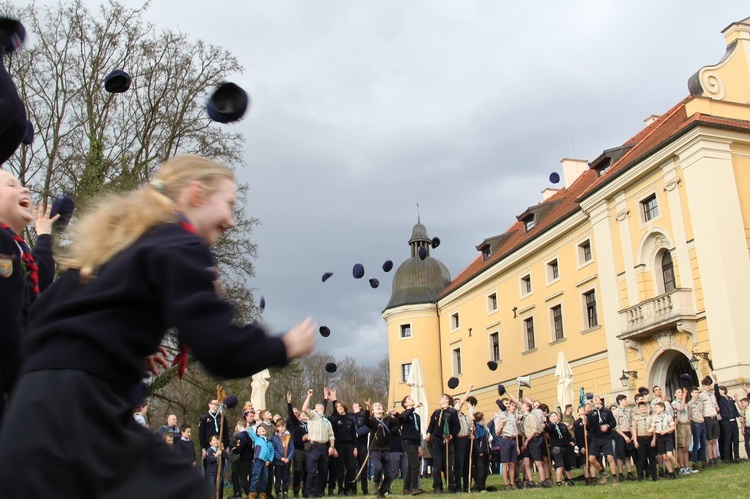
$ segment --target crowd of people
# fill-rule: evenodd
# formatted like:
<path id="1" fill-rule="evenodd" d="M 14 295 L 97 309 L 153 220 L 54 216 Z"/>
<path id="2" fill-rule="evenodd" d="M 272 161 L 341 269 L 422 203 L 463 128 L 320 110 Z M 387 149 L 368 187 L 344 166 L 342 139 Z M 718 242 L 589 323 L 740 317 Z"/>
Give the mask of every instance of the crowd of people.
<path id="1" fill-rule="evenodd" d="M 714 465 L 739 462 L 739 429 L 744 430 L 746 455 L 749 450 L 748 398 L 728 397 L 725 388 L 718 385 L 713 374 L 703 379 L 700 387 L 677 389 L 671 402 L 666 400 L 660 387 L 641 388 L 632 402 L 622 394 L 607 408 L 602 397 L 589 393 L 575 414 L 572 404 L 553 412 L 542 402 L 528 398 L 518 399 L 501 387 L 501 398 L 496 401 L 499 410 L 489 418 L 477 409 L 471 386 L 459 399 L 443 393 L 438 406 L 424 424 L 416 411 L 420 406 L 410 396 L 388 410 L 380 402 L 348 403 L 338 399 L 335 389 L 324 389 L 322 401 L 313 402 L 314 392 L 310 389 L 300 408 L 294 406 L 291 394 L 287 394 L 287 416 L 256 409 L 247 401 L 233 432 L 219 411 L 219 400 L 211 400 L 198 425 L 200 455 L 195 455 L 189 424 L 177 428 L 176 416 L 170 415 L 157 432 L 194 466 L 202 465 L 204 477 L 213 487 L 231 473 L 232 497 L 255 499 L 306 497 L 403 494 L 418 495 L 426 492 L 421 483 L 432 480 L 431 493 L 497 491 L 496 487 L 487 485 L 488 474 L 500 474 L 506 490 L 573 485 L 579 481 L 586 485 L 679 478 Z M 403 479 L 403 490 L 391 490 L 395 478 Z"/>

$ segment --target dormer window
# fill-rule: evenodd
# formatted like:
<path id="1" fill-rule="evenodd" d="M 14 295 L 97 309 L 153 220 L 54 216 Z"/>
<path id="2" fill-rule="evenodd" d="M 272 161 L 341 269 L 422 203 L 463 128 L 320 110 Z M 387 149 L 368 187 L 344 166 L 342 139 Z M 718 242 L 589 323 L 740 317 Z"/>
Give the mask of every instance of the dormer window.
<path id="1" fill-rule="evenodd" d="M 523 220 L 524 226 L 527 233 L 534 228 L 535 225 L 534 216 L 532 215 Z"/>
<path id="2" fill-rule="evenodd" d="M 486 247 L 482 249 L 482 253 L 483 261 L 488 259 L 491 255 L 491 249 L 489 245 L 486 246 Z"/>

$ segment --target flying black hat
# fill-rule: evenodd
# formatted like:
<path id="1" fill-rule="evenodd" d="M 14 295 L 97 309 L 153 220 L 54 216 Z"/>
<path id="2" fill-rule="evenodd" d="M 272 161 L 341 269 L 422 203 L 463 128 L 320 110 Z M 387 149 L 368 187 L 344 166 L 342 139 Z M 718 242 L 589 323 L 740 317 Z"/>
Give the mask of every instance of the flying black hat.
<path id="1" fill-rule="evenodd" d="M 259 306 L 260 311 L 263 312 L 265 308 L 266 304 L 265 299 L 263 296 L 261 296 Z"/>
<path id="2" fill-rule="evenodd" d="M 379 284 L 380 284 L 378 279 L 374 278 L 370 278 L 369 281 L 370 285 L 373 289 L 378 288 Z"/>
<path id="3" fill-rule="evenodd" d="M 27 120 L 27 124 L 26 131 L 22 140 L 22 144 L 28 145 L 32 144 L 34 139 L 34 129 L 33 125 L 31 121 Z"/>
<path id="4" fill-rule="evenodd" d="M 110 93 L 124 93 L 130 88 L 132 81 L 131 76 L 123 70 L 119 69 L 115 69 L 106 76 L 104 80 L 104 86 L 106 91 Z"/>
<path id="5" fill-rule="evenodd" d="M 440 244 L 441 240 L 437 237 L 433 237 L 431 241 L 431 246 L 433 249 L 437 248 Z"/>
<path id="6" fill-rule="evenodd" d="M 499 399 L 497 399 L 496 402 L 496 404 L 500 410 L 504 412 L 507 411 L 507 408 L 503 402 Z"/>
<path id="7" fill-rule="evenodd" d="M 427 256 L 427 252 L 426 248 L 422 247 L 419 247 L 418 251 L 418 255 L 421 260 L 425 260 L 425 259 Z"/>
<path id="8" fill-rule="evenodd" d="M 556 172 L 552 172 L 549 176 L 549 181 L 553 184 L 557 184 L 560 180 L 560 175 Z"/>
<path id="9" fill-rule="evenodd" d="M 0 17 L 0 45 L 4 48 L 7 53 L 11 53 L 23 46 L 24 40 L 25 42 L 26 31 L 22 23 L 17 20 L 4 17 Z"/>
<path id="10" fill-rule="evenodd" d="M 455 389 L 459 384 L 459 379 L 455 377 L 452 377 L 448 380 L 447 384 L 450 389 Z"/>
<path id="11" fill-rule="evenodd" d="M 3 57 L 5 49 L 0 44 L 0 165 L 12 156 L 23 140 L 27 131 L 27 118 L 25 106 L 19 95 L 15 85 L 5 67 L 3 61 Z"/>
<path id="12" fill-rule="evenodd" d="M 337 371 L 337 366 L 335 363 L 331 362 L 330 362 L 326 364 L 325 367 L 326 372 L 331 373 L 333 373 Z"/>
<path id="13" fill-rule="evenodd" d="M 352 273 L 354 278 L 359 279 L 363 277 L 365 273 L 364 266 L 358 263 L 353 266 Z"/>
<path id="14" fill-rule="evenodd" d="M 330 329 L 326 326 L 322 326 L 319 328 L 319 332 L 321 336 L 325 337 L 329 337 L 330 335 Z"/>
<path id="15" fill-rule="evenodd" d="M 209 99 L 207 106 L 207 112 L 210 118 L 215 121 L 221 123 L 227 123 L 237 121 L 243 117 L 249 105 L 249 98 L 246 92 L 240 87 L 233 83 L 227 82 L 218 86 Z"/>
<path id="16" fill-rule="evenodd" d="M 503 384 L 498 384 L 498 393 L 501 397 L 502 396 L 506 393 L 506 390 Z"/>
<path id="17" fill-rule="evenodd" d="M 494 371 L 497 369 L 498 365 L 496 361 L 488 361 L 487 364 L 488 368 L 492 371 Z"/>
<path id="18" fill-rule="evenodd" d="M 643 386 L 638 389 L 638 393 L 645 397 L 646 396 L 649 394 L 649 390 L 647 387 Z"/>
<path id="19" fill-rule="evenodd" d="M 685 374 L 680 375 L 680 380 L 687 385 L 692 385 L 693 381 L 693 376 L 687 373 L 683 373 Z"/>
<path id="20" fill-rule="evenodd" d="M 53 217 L 59 214 L 60 216 L 53 224 L 53 229 L 61 231 L 65 229 L 71 220 L 75 207 L 75 203 L 73 199 L 70 195 L 64 194 L 63 196 L 57 197 L 53 203 L 49 216 Z"/>
<path id="21" fill-rule="evenodd" d="M 393 263 L 391 260 L 387 260 L 383 263 L 382 268 L 384 272 L 389 272 L 393 267 Z"/>
<path id="22" fill-rule="evenodd" d="M 333 274 L 334 273 L 329 272 L 325 272 L 322 277 L 322 282 L 326 282 Z"/>

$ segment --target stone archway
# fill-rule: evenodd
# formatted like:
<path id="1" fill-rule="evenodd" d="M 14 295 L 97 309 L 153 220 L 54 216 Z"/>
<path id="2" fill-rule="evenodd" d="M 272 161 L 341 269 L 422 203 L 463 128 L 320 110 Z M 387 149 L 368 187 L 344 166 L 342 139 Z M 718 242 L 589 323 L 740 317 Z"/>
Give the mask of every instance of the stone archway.
<path id="1" fill-rule="evenodd" d="M 692 385 L 697 387 L 698 381 L 698 375 L 692 368 L 689 362 L 688 352 L 681 349 L 673 349 L 665 349 L 655 355 L 653 359 L 649 377 L 648 378 L 650 382 L 649 391 L 655 385 L 661 386 L 668 401 L 673 400 L 674 394 L 674 390 L 683 386 L 684 383 L 679 379 L 682 374 L 690 374 L 692 378 Z"/>

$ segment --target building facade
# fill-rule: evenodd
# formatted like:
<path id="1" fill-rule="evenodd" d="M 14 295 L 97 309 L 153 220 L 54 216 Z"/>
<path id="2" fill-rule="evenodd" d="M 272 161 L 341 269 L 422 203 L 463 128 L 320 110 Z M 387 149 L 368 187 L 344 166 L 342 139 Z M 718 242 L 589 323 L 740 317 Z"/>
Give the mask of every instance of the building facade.
<path id="1" fill-rule="evenodd" d="M 472 383 L 481 410 L 494 412 L 498 382 L 515 391 L 517 376 L 530 375 L 531 384 L 524 393 L 556 406 L 558 378 L 555 374 L 559 353 L 563 351 L 571 369 L 574 388 L 605 395 L 608 402 L 620 393 L 632 394 L 641 386 L 663 385 L 668 396 L 681 384 L 679 375 L 690 374 L 695 384 L 713 368 L 721 383 L 732 389 L 750 376 L 750 315 L 745 312 L 750 294 L 750 18 L 728 26 L 723 32 L 728 49 L 719 63 L 701 68 L 688 81 L 689 96 L 661 116 L 650 116 L 644 129 L 618 147 L 607 149 L 593 161 L 562 159 L 564 187 L 544 189 L 542 202 L 524 210 L 505 233 L 489 237 L 476 246 L 479 256 L 453 280 L 438 260 L 418 257 L 419 244 L 430 248 L 426 230 L 419 222 L 410 241 L 411 254 L 394 277 L 392 297 L 382 314 L 388 325 L 392 403 L 410 392 L 406 380 L 411 359 L 418 358 L 425 373 L 425 388 L 432 405 L 443 392 L 461 393 Z M 460 387 L 449 391 L 447 380 L 457 376 Z M 488 361 L 497 362 L 497 370 L 489 370 Z"/>

